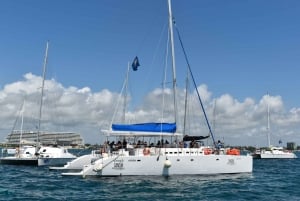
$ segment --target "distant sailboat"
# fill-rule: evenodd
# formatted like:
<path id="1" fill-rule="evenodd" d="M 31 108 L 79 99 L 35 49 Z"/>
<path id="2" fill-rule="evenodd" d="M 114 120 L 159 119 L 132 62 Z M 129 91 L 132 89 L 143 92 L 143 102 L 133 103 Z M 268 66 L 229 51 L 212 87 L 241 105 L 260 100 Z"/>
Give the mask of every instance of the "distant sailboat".
<path id="1" fill-rule="evenodd" d="M 47 41 L 44 62 L 43 69 L 41 93 L 38 124 L 38 129 L 35 143 L 30 145 L 24 145 L 22 138 L 23 130 L 23 119 L 24 107 L 25 103 L 23 103 L 22 110 L 21 112 L 22 116 L 19 147 L 17 148 L 14 156 L 4 156 L 0 158 L 0 164 L 19 165 L 39 166 L 50 165 L 63 165 L 69 161 L 76 158 L 76 156 L 68 152 L 64 147 L 60 147 L 42 146 L 39 139 L 41 123 L 44 92 L 45 77 L 46 75 L 46 70 L 48 55 L 48 50 L 49 44 Z"/>
<path id="2" fill-rule="evenodd" d="M 34 145 L 34 142 L 29 142 L 31 143 L 25 142 L 22 138 L 23 131 L 24 113 L 25 101 L 24 99 L 21 109 L 20 114 L 21 120 L 20 135 L 19 142 L 19 146 L 16 148 L 14 148 L 14 153 L 13 151 L 13 156 L 9 155 L 10 156 L 3 156 L 0 158 L 0 162 L 1 164 L 18 165 L 37 165 L 37 159 L 35 155 L 36 151 L 36 149 Z M 12 150 L 13 150 L 13 149 L 9 149 Z"/>
<path id="3" fill-rule="evenodd" d="M 282 147 L 276 146 L 272 146 L 271 143 L 271 133 L 270 122 L 270 118 L 269 95 L 268 95 L 267 114 L 267 134 L 268 148 L 266 149 L 262 149 L 256 150 L 256 151 L 253 155 L 254 158 L 267 159 L 290 159 L 297 158 L 296 154 L 291 151 L 287 150 L 286 150 Z M 279 143 L 281 144 L 282 142 L 280 139 Z"/>

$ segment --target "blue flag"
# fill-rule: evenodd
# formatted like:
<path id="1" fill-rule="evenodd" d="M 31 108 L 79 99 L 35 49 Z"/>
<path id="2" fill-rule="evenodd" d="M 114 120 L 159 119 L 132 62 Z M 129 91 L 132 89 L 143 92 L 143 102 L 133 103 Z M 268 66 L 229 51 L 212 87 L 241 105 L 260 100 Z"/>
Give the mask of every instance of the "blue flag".
<path id="1" fill-rule="evenodd" d="M 133 71 L 137 71 L 138 70 L 138 66 L 140 66 L 139 61 L 137 55 L 134 59 L 133 64 L 132 62 L 132 67 Z"/>

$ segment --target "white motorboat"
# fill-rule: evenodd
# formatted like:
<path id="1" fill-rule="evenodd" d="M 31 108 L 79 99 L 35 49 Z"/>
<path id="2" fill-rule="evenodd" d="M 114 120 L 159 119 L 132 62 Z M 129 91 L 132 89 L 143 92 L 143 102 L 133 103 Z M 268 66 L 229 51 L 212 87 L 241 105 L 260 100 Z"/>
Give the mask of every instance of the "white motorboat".
<path id="1" fill-rule="evenodd" d="M 173 38 L 173 18 L 171 10 L 171 0 L 168 0 L 169 10 L 169 29 L 172 59 L 173 79 L 174 113 L 174 123 L 163 122 L 163 117 L 157 122 L 130 124 L 112 124 L 108 130 L 102 130 L 107 140 L 104 144 L 106 150 L 102 152 L 102 157 L 98 159 L 85 164 L 81 171 L 67 172 L 62 173 L 62 175 L 69 176 L 80 176 L 84 177 L 95 176 L 117 176 L 126 175 L 130 176 L 147 175 L 162 175 L 166 176 L 175 175 L 202 175 L 221 174 L 244 173 L 251 173 L 253 168 L 253 159 L 251 155 L 241 155 L 238 149 L 221 149 L 217 147 L 198 91 L 197 86 L 194 86 L 197 93 L 209 130 L 210 136 L 185 136 L 185 130 L 181 134 L 177 130 L 177 108 L 176 81 Z M 209 137 L 212 137 L 213 147 L 203 145 L 201 140 Z M 136 71 L 139 63 L 136 57 L 132 65 L 133 70 Z M 117 143 L 108 143 L 109 138 L 121 140 Z M 193 79 L 191 69 L 188 64 L 188 71 Z M 190 146 L 186 146 L 186 142 L 190 142 Z M 129 68 L 128 67 L 127 76 L 128 77 Z M 158 139 L 160 143 L 155 143 Z M 195 79 L 192 80 L 195 85 Z"/>

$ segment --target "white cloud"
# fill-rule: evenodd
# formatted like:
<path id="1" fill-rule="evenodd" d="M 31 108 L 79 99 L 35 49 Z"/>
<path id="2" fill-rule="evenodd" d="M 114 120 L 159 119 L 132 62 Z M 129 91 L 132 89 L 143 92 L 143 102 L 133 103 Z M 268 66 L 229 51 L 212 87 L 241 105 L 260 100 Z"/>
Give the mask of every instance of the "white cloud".
<path id="1" fill-rule="evenodd" d="M 210 100 L 212 93 L 208 91 L 208 89 L 207 85 L 203 84 L 199 86 L 198 89 L 199 93 L 201 97 L 202 101 L 206 102 Z M 195 94 L 196 96 L 196 91 Z"/>
<path id="2" fill-rule="evenodd" d="M 288 111 L 285 110 L 283 101 L 280 96 L 272 96 L 265 95 L 257 102 L 252 98 L 247 98 L 242 101 L 235 99 L 231 94 L 224 94 L 218 97 L 214 97 L 206 85 L 200 85 L 198 89 L 203 102 L 216 139 L 224 140 L 226 144 L 237 145 L 257 145 L 261 146 L 266 145 L 267 141 L 266 135 L 267 119 L 267 104 L 270 108 L 271 126 L 272 134 L 271 139 L 274 146 L 280 138 L 284 143 L 290 141 L 294 141 L 300 145 L 300 137 L 298 133 L 300 122 L 300 108 L 293 108 Z M 100 129 L 106 129 L 111 121 L 119 95 L 106 89 L 99 92 L 94 92 L 88 87 L 78 88 L 73 86 L 65 87 L 54 79 L 45 81 L 45 94 L 42 121 L 42 130 L 69 131 L 79 132 L 84 138 L 86 142 L 93 143 L 101 143 L 100 138 Z M 26 100 L 25 115 L 26 129 L 34 129 L 37 122 L 40 96 L 41 82 L 41 77 L 29 73 L 24 76 L 24 80 L 19 81 L 5 85 L 0 91 L 0 119 L 1 123 L 0 128 L 0 136 L 3 140 L 11 130 L 21 105 L 24 99 Z M 172 113 L 173 107 L 172 90 L 168 89 L 163 91 L 160 89 L 154 89 L 145 96 L 143 103 L 139 106 L 135 106 L 136 110 L 128 110 L 126 113 L 126 119 L 132 123 L 148 121 L 159 121 L 163 118 L 169 121 L 175 121 Z M 195 131 L 190 134 L 201 135 L 207 135 L 208 132 L 200 106 L 190 106 L 190 113 L 195 113 L 193 114 L 200 119 L 188 125 Z M 178 111 L 181 122 L 184 114 L 185 94 L 185 90 L 178 88 L 178 107 L 182 109 Z M 160 105 L 163 99 L 163 93 L 165 105 L 164 111 Z M 194 92 L 192 102 L 196 103 L 197 97 Z M 120 115 L 123 110 L 120 110 L 116 115 Z M 133 97 L 128 96 L 129 100 Z M 124 104 L 120 103 L 121 108 Z"/>

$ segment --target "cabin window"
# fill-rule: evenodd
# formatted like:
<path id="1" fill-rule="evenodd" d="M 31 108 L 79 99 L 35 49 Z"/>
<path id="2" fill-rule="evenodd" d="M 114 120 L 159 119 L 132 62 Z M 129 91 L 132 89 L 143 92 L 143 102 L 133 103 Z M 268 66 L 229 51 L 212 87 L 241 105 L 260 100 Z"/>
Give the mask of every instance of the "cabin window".
<path id="1" fill-rule="evenodd" d="M 194 159 L 191 159 L 191 161 L 194 161 Z"/>

